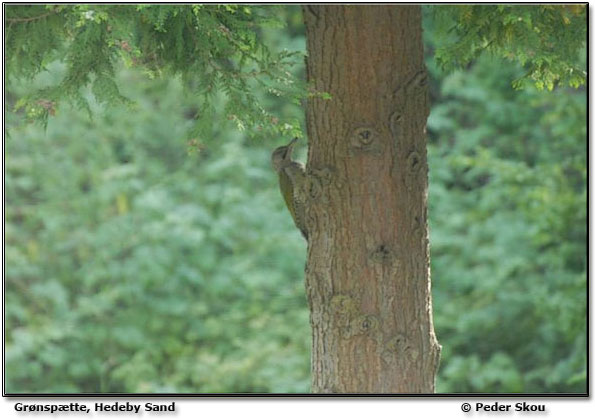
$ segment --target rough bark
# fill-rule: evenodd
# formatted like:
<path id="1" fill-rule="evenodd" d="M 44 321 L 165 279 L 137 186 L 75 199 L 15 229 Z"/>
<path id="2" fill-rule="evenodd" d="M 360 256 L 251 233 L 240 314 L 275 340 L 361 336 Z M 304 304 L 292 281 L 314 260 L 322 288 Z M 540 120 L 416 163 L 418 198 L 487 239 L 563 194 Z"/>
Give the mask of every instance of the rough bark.
<path id="1" fill-rule="evenodd" d="M 310 232 L 306 273 L 306 287 L 311 311 L 312 343 L 312 393 L 433 393 L 440 350 L 433 329 L 430 288 L 427 210 L 427 171 L 425 125 L 429 110 L 423 52 L 420 6 L 304 6 L 308 53 L 307 68 L 308 79 L 316 91 L 331 93 L 331 100 L 315 97 L 309 100 L 307 111 L 307 127 L 309 139 L 307 225 Z"/>

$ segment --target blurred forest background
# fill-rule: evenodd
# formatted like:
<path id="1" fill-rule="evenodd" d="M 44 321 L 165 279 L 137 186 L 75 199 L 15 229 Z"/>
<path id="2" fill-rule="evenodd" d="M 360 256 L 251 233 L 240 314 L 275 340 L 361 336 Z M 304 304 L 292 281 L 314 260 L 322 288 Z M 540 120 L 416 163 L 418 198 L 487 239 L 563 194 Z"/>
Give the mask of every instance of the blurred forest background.
<path id="1" fill-rule="evenodd" d="M 5 193 L 6 392 L 191 392 L 195 393 L 242 392 L 309 393 L 310 332 L 303 280 L 306 246 L 285 208 L 270 163 L 270 151 L 288 138 L 250 139 L 225 121 L 213 121 L 213 136 L 198 147 L 186 137 L 197 107 L 178 79 L 153 79 L 132 67 L 119 69 L 119 86 L 136 107 L 94 107 L 93 117 L 76 108 L 61 108 L 45 128 L 25 123 L 23 115 L 13 111 L 16 100 L 31 89 L 32 85 L 6 80 Z M 513 90 L 510 83 L 524 73 L 520 67 L 485 55 L 463 70 L 442 74 L 433 59 L 437 38 L 431 14 L 426 9 L 424 24 L 427 64 L 431 77 L 431 114 L 428 120 L 431 248 L 435 327 L 443 351 L 436 392 L 586 392 L 586 89 L 557 88 L 552 91 Z M 305 50 L 305 41 L 300 7 L 279 8 L 288 26 L 261 34 L 274 49 Z M 263 93 L 262 99 L 282 116 L 303 119 L 303 108 Z M 36 87 L 61 76 L 65 65 L 56 63 L 34 83 Z M 296 75 L 303 77 L 304 67 L 296 67 Z M 298 151 L 305 160 L 304 141 Z"/>

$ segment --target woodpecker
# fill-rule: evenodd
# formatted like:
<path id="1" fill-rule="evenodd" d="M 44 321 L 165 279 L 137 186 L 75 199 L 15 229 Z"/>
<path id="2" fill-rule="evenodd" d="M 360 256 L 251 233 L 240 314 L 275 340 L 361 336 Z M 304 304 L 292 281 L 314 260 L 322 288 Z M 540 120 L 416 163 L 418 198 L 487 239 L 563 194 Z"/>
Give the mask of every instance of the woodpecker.
<path id="1" fill-rule="evenodd" d="M 296 226 L 307 241 L 308 236 L 305 224 L 305 217 L 306 177 L 304 165 L 297 161 L 292 160 L 292 150 L 299 138 L 294 138 L 289 144 L 277 148 L 273 151 L 271 159 L 273 168 L 277 173 L 279 177 L 279 182 L 282 195 Z"/>

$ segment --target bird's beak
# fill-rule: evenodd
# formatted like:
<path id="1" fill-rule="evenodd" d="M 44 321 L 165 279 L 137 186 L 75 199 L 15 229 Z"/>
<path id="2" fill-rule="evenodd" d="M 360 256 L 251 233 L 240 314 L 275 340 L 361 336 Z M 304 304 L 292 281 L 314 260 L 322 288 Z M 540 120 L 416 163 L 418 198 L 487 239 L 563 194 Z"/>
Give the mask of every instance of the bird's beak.
<path id="1" fill-rule="evenodd" d="M 287 146 L 287 151 L 284 158 L 291 157 L 292 151 L 295 144 L 299 139 L 297 137 L 290 141 L 290 142 Z"/>

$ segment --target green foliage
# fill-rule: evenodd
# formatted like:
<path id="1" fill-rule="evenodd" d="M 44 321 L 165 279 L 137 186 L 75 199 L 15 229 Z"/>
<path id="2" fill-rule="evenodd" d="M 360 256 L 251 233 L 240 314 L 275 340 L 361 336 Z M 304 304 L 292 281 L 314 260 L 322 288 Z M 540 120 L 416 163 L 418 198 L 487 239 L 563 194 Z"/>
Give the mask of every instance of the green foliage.
<path id="1" fill-rule="evenodd" d="M 586 54 L 587 8 L 585 4 L 564 5 L 478 5 L 434 6 L 433 11 L 441 29 L 441 37 L 444 41 L 440 43 L 436 52 L 436 60 L 445 70 L 451 70 L 468 65 L 484 51 L 524 66 L 525 72 L 517 76 L 514 87 L 526 86 L 528 81 L 533 81 L 537 88 L 552 90 L 557 84 L 575 87 L 585 84 L 586 78 Z"/>
<path id="2" fill-rule="evenodd" d="M 268 158 L 277 141 L 252 142 L 203 111 L 193 93 L 209 77 L 222 81 L 217 70 L 204 63 L 206 74 L 184 75 L 184 54 L 177 54 L 173 37 L 165 50 L 149 40 L 176 27 L 184 29 L 176 36 L 189 36 L 183 21 L 208 12 L 204 28 L 230 14 L 242 24 L 253 18 L 243 6 L 198 7 L 114 6 L 8 6 L 7 65 L 35 78 L 32 83 L 7 79 L 5 191 L 6 392 L 309 392 L 309 325 L 303 282 L 305 245 L 284 206 Z M 444 352 L 437 382 L 438 392 L 583 392 L 586 385 L 586 97 L 584 89 L 557 88 L 543 93 L 531 87 L 515 92 L 509 82 L 524 75 L 521 66 L 485 55 L 463 70 L 444 75 L 433 58 L 439 36 L 433 19 L 425 19 L 425 30 L 433 107 L 428 123 L 430 179 L 430 216 L 435 327 Z M 58 97 L 38 96 L 37 111 L 52 115 L 46 130 L 25 123 L 25 110 L 11 111 L 18 100 L 63 86 L 76 63 L 76 43 L 97 43 L 102 36 L 115 42 L 98 53 L 119 56 L 126 68 L 82 61 L 87 69 L 99 67 L 107 76 L 97 83 L 94 71 L 77 92 L 81 99 L 57 108 Z M 275 8 L 280 20 L 288 22 L 284 32 L 271 28 L 257 31 L 256 40 L 274 50 L 305 50 L 299 8 Z M 280 121 L 301 121 L 303 112 L 297 105 L 255 83 L 252 93 L 265 109 L 275 109 Z M 212 136 L 184 142 L 197 116 L 211 126 Z M 212 109 L 236 106 L 219 90 L 209 92 Z M 205 44 L 214 36 L 222 57 L 227 37 L 217 34 L 200 34 Z M 128 38 L 129 22 L 141 14 L 145 16 Z M 101 32 L 84 26 L 108 23 L 112 31 Z M 224 59 L 206 56 L 230 72 Z M 85 103 L 95 117 L 91 120 L 79 103 Z M 293 67 L 294 78 L 303 74 L 303 67 Z M 100 98 L 116 85 L 113 97 Z M 180 76 L 156 78 L 174 71 Z M 249 35 L 237 41 L 250 44 Z M 71 40 L 73 32 L 84 38 Z"/>
<path id="3" fill-rule="evenodd" d="M 309 388 L 309 323 L 303 283 L 305 245 L 286 211 L 270 167 L 269 152 L 273 144 L 250 145 L 234 132 L 226 132 L 226 142 L 213 141 L 203 145 L 203 153 L 187 155 L 183 139 L 191 120 L 193 101 L 183 101 L 183 85 L 177 80 L 155 82 L 135 71 L 116 72 L 123 93 L 138 104 L 133 114 L 123 105 L 106 108 L 92 121 L 80 110 L 66 108 L 48 123 L 47 134 L 38 126 L 24 125 L 21 116 L 8 113 L 10 134 L 6 144 L 6 390 L 14 392 L 307 392 Z"/>
<path id="4" fill-rule="evenodd" d="M 60 100 L 67 99 L 81 109 L 90 107 L 83 91 L 90 87 L 97 101 L 107 103 L 128 102 L 115 80 L 114 68 L 121 62 L 140 68 L 152 77 L 180 75 L 186 87 L 182 95 L 192 95 L 199 104 L 191 134 L 203 140 L 211 135 L 214 114 L 221 120 L 231 120 L 239 130 L 247 130 L 248 134 L 302 136 L 297 119 L 282 121 L 266 107 L 256 93 L 262 91 L 271 96 L 281 96 L 297 102 L 303 95 L 304 87 L 288 70 L 300 61 L 301 53 L 284 50 L 275 53 L 262 42 L 262 28 L 282 27 L 283 22 L 275 17 L 277 7 L 230 5 L 86 5 L 7 5 L 5 22 L 6 40 L 6 70 L 8 77 L 25 77 L 30 79 L 44 70 L 56 59 L 64 59 L 67 68 L 61 79 L 23 97 L 16 107 L 25 109 L 29 117 L 47 123 L 48 115 L 54 115 Z M 214 98 L 221 91 L 228 97 L 223 109 L 216 109 Z"/>
<path id="5" fill-rule="evenodd" d="M 433 107 L 428 121 L 430 182 L 430 210 L 435 327 L 443 349 L 443 358 L 437 384 L 439 392 L 584 392 L 586 388 L 586 181 L 586 91 L 567 88 L 546 92 L 529 87 L 522 91 L 514 91 L 509 81 L 522 75 L 521 67 L 483 55 L 467 70 L 443 75 L 430 57 L 428 64 L 435 83 L 432 87 Z M 428 19 L 426 33 L 430 52 L 437 36 Z"/>

